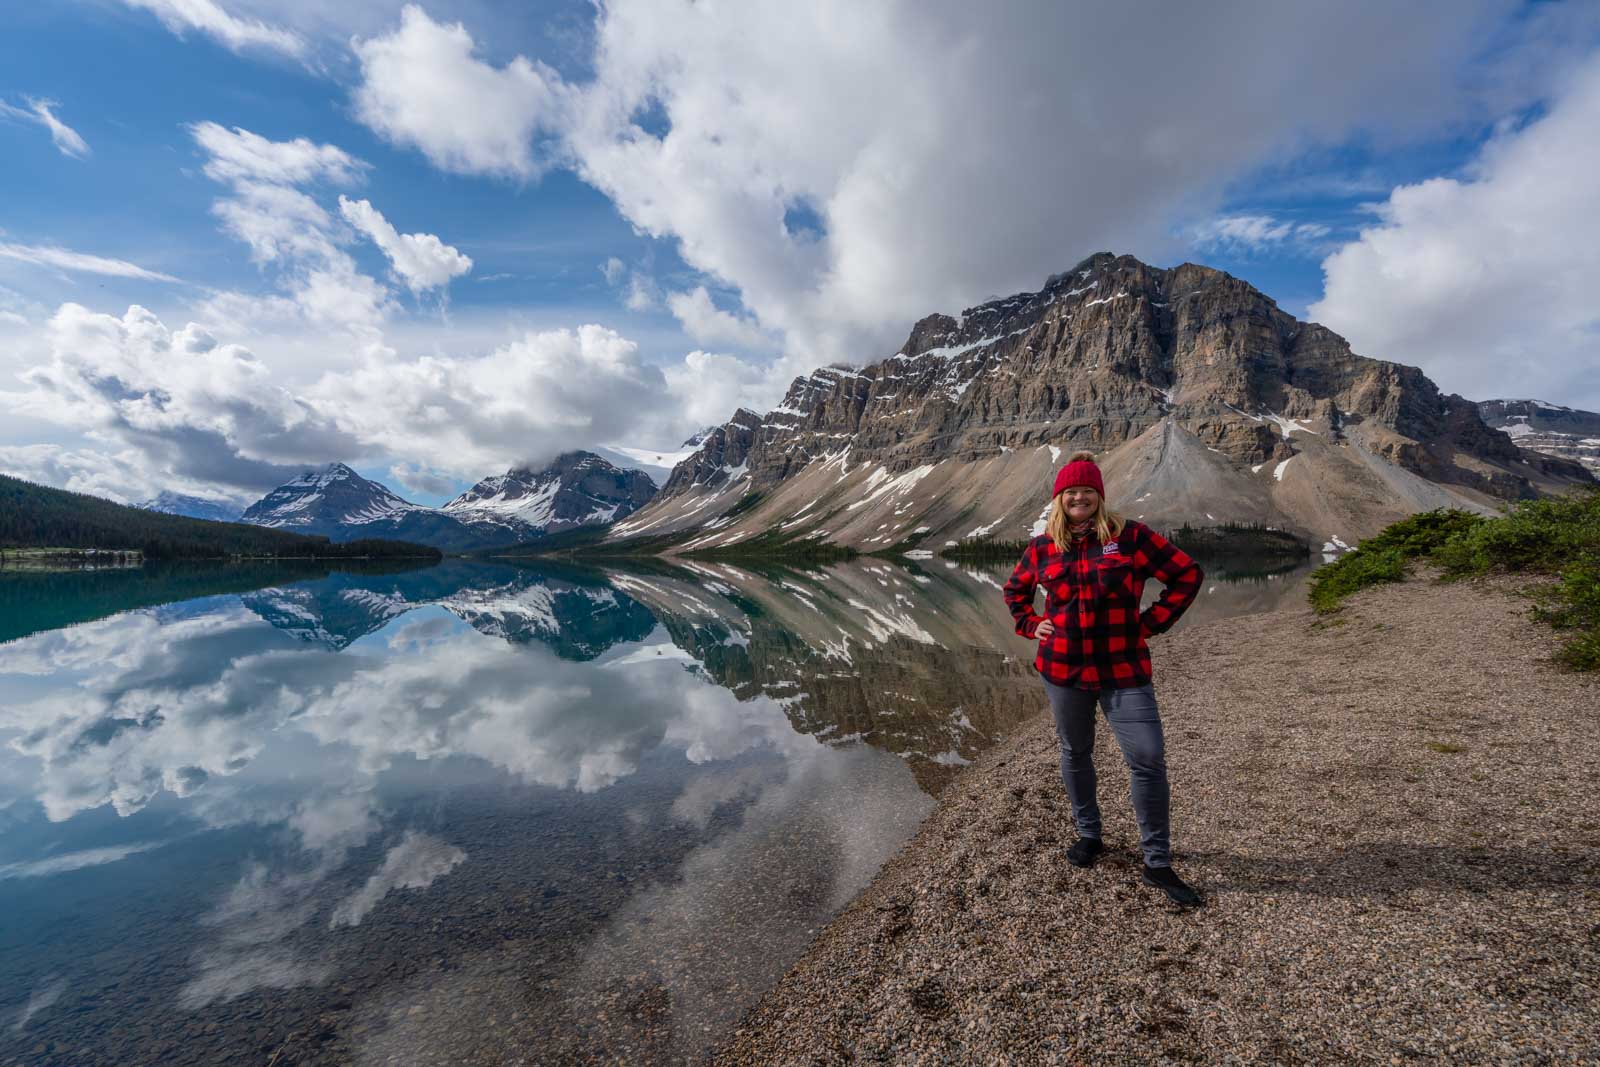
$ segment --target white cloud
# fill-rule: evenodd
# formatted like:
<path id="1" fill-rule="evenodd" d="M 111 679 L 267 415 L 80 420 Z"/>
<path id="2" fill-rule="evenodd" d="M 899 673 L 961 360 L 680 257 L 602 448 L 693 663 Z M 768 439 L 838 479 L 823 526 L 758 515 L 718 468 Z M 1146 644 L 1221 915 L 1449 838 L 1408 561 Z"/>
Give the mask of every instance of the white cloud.
<path id="1" fill-rule="evenodd" d="M 74 251 L 54 246 L 25 245 L 0 241 L 0 257 L 63 270 L 150 281 L 178 282 L 176 277 L 147 269 L 123 260 Z"/>
<path id="2" fill-rule="evenodd" d="M 1462 178 L 1441 177 L 1397 188 L 1377 209 L 1378 221 L 1324 261 L 1325 293 L 1309 313 L 1347 338 L 1363 354 L 1420 366 L 1444 388 L 1475 399 L 1532 395 L 1575 406 L 1600 409 L 1600 359 L 1596 355 L 1600 324 L 1591 282 L 1600 271 L 1600 146 L 1600 55 L 1575 75 L 1542 116 L 1519 128 L 1506 128 L 1487 144 Z"/>
<path id="3" fill-rule="evenodd" d="M 635 272 L 630 276 L 624 300 L 625 305 L 630 311 L 643 312 L 655 308 L 660 300 L 660 292 L 652 278 L 642 272 Z"/>
<path id="4" fill-rule="evenodd" d="M 406 362 L 389 357 L 367 359 L 355 368 L 327 376 L 308 390 L 308 395 L 346 431 L 396 455 L 428 457 L 435 468 L 473 480 L 518 460 L 548 458 L 580 442 L 626 437 L 668 423 L 674 433 L 680 424 L 678 409 L 663 409 L 663 372 L 641 360 L 637 344 L 608 328 L 589 323 L 574 330 L 538 331 L 477 357 L 427 356 Z"/>
<path id="5" fill-rule="evenodd" d="M 152 497 L 165 488 L 180 492 L 199 487 L 176 477 L 169 483 L 151 468 L 145 454 L 136 448 L 98 450 L 91 448 L 65 448 L 50 444 L 0 446 L 0 471 L 35 483 L 108 498 L 119 503 L 131 503 Z M 0 410 L 21 411 L 16 395 L 0 392 Z"/>
<path id="6" fill-rule="evenodd" d="M 407 831 L 399 844 L 388 850 L 381 868 L 370 876 L 365 884 L 335 907 L 330 922 L 333 927 L 358 925 L 389 892 L 405 889 L 425 889 L 466 860 L 466 853 L 432 835 L 415 831 Z"/>
<path id="7" fill-rule="evenodd" d="M 55 146 L 62 154 L 75 158 L 84 158 L 91 154 L 88 144 L 75 130 L 60 120 L 51 109 L 59 106 L 56 101 L 28 98 L 26 108 L 19 108 L 0 100 L 0 117 L 12 118 L 37 124 L 48 130 Z"/>
<path id="8" fill-rule="evenodd" d="M 764 413 L 777 403 L 793 375 L 794 366 L 786 364 L 761 365 L 745 361 L 729 355 L 697 351 L 687 354 L 682 362 L 663 369 L 671 394 L 682 407 L 683 415 L 689 425 L 696 427 L 723 424 L 740 406 Z"/>
<path id="9" fill-rule="evenodd" d="M 1085 253 L 1105 248 L 1157 257 L 1171 246 L 1171 220 L 1210 209 L 1228 180 L 1307 142 L 1342 139 L 1360 124 L 1396 128 L 1437 119 L 1457 107 L 1455 74 L 1503 3 L 1411 5 L 1397 21 L 1392 5 L 1374 1 L 1303 11 L 1293 20 L 1264 20 L 1250 3 L 1168 8 L 1016 2 L 989 6 L 977 22 L 963 3 L 797 5 L 774 0 L 733 5 L 617 0 L 600 11 L 595 80 L 581 89 L 568 144 L 579 173 L 610 196 L 623 216 L 645 234 L 676 240 L 686 262 L 739 292 L 747 309 L 814 363 L 872 358 L 892 350 L 913 320 L 933 310 L 955 311 L 988 293 L 1032 288 Z M 1223 52 L 1251 58 L 1219 69 L 1213 58 Z"/>
<path id="10" fill-rule="evenodd" d="M 439 496 L 452 495 L 456 485 L 455 480 L 442 473 L 419 464 L 401 463 L 389 467 L 388 478 L 411 492 Z"/>
<path id="11" fill-rule="evenodd" d="M 71 303 L 62 305 L 46 327 L 49 360 L 22 373 L 23 391 L 0 393 L 0 409 L 51 421 L 102 442 L 116 455 L 68 452 L 45 460 L 38 453 L 50 446 L 24 446 L 0 451 L 0 461 L 43 468 L 46 482 L 134 499 L 168 487 L 179 492 L 213 484 L 258 491 L 277 485 L 307 463 L 356 452 L 356 444 L 300 399 L 271 383 L 268 369 L 242 346 L 222 344 L 195 323 L 173 332 L 147 309 L 134 305 L 121 317 L 97 313 Z M 125 492 L 112 493 L 111 485 L 126 487 Z"/>
<path id="12" fill-rule="evenodd" d="M 291 186 L 324 179 L 344 186 L 361 180 L 369 165 L 332 145 L 319 145 L 305 138 L 277 143 L 238 126 L 230 130 L 216 123 L 207 121 L 193 124 L 188 128 L 196 142 L 207 155 L 203 170 L 209 178 L 224 183 L 255 181 Z"/>
<path id="13" fill-rule="evenodd" d="M 764 409 L 776 401 L 794 368 L 784 363 L 761 365 L 695 350 L 678 362 L 650 363 L 631 339 L 600 325 L 525 333 L 520 339 L 461 356 L 433 354 L 407 359 L 380 345 L 292 390 L 276 384 L 278 377 L 252 350 L 220 340 L 199 323 L 175 329 L 141 306 L 115 317 L 66 303 L 37 334 L 42 354 L 21 376 L 20 388 L 0 389 L 0 411 L 45 421 L 86 437 L 86 446 L 0 445 L 0 469 L 37 482 L 129 502 L 147 499 L 162 491 L 237 498 L 258 495 L 313 463 L 383 456 L 391 463 L 390 476 L 412 491 L 446 496 L 460 480 L 473 481 L 519 462 L 545 460 L 564 450 L 604 441 L 675 441 L 744 405 Z M 345 313 L 359 326 L 382 289 L 359 273 L 329 278 L 314 270 L 306 274 L 294 300 L 273 299 L 263 312 L 332 323 Z M 367 305 L 351 300 L 369 286 Z"/>
<path id="14" fill-rule="evenodd" d="M 354 101 L 361 120 L 393 143 L 418 147 L 439 168 L 453 172 L 527 178 L 537 175 L 545 166 L 540 140 L 564 126 L 568 91 L 557 74 L 546 66 L 519 56 L 499 69 L 476 58 L 473 38 L 461 24 L 447 25 L 434 22 L 419 6 L 407 5 L 402 12 L 401 24 L 392 34 L 354 42 L 364 76 Z"/>
<path id="15" fill-rule="evenodd" d="M 243 182 L 238 185 L 233 196 L 216 202 L 212 209 L 226 232 L 249 246 L 252 260 L 263 263 L 313 258 L 326 261 L 340 255 L 331 233 L 332 218 L 312 197 L 291 187 L 257 182 Z"/>
<path id="16" fill-rule="evenodd" d="M 364 122 L 394 142 L 416 145 L 444 170 L 527 177 L 558 161 L 604 192 L 636 230 L 676 241 L 686 263 L 735 291 L 758 324 L 813 364 L 883 355 L 923 313 L 957 310 L 985 294 L 1030 288 L 1085 253 L 1108 247 L 1156 258 L 1175 246 L 1172 221 L 1210 211 L 1231 179 L 1308 144 L 1336 142 L 1358 129 L 1392 132 L 1431 126 L 1480 105 L 1487 93 L 1462 91 L 1462 71 L 1503 25 L 1508 0 L 1412 4 L 1399 16 L 1381 0 L 1310 9 L 1293 20 L 1267 20 L 1246 0 L 1177 9 L 1019 1 L 993 5 L 975 23 L 969 6 L 953 2 L 796 5 L 775 0 L 711 6 L 680 0 L 617 0 L 599 7 L 592 80 L 572 85 L 522 56 L 499 68 L 477 58 L 471 34 L 408 6 L 396 31 L 358 43 L 364 77 L 355 99 Z M 629 308 L 644 310 L 654 294 L 637 282 L 626 294 Z M 728 341 L 736 328 L 720 319 L 707 336 Z M 1250 59 L 1218 68 L 1213 58 L 1222 51 Z"/>
<path id="17" fill-rule="evenodd" d="M 608 284 L 615 285 L 619 283 L 625 271 L 625 265 L 620 258 L 614 256 L 607 259 L 600 268 L 601 272 Z"/>
<path id="18" fill-rule="evenodd" d="M 388 257 L 396 273 L 416 296 L 427 290 L 447 286 L 450 280 L 471 270 L 472 260 L 434 235 L 426 233 L 400 234 L 368 200 L 351 200 L 341 196 L 338 204 L 344 218 L 373 241 Z"/>
<path id="19" fill-rule="evenodd" d="M 310 325 L 348 331 L 360 349 L 369 353 L 382 348 L 381 325 L 392 306 L 388 288 L 360 272 L 342 245 L 352 237 L 306 189 L 323 182 L 345 186 L 359 181 L 368 165 L 336 147 L 303 139 L 275 143 L 243 128 L 226 129 L 209 121 L 189 127 L 198 145 L 206 154 L 205 175 L 229 187 L 229 194 L 215 202 L 212 209 L 226 232 L 247 244 L 255 261 L 280 267 L 279 285 L 288 293 L 286 304 L 282 298 L 252 298 L 220 293 L 213 300 L 220 318 L 236 323 L 260 316 L 268 319 L 298 316 Z"/>
<path id="20" fill-rule="evenodd" d="M 1313 246 L 1331 232 L 1330 227 L 1319 223 L 1297 222 L 1263 214 L 1232 214 L 1217 216 L 1191 229 L 1190 238 L 1195 247 L 1205 250 L 1249 252 L 1287 244 L 1303 244 Z"/>
<path id="21" fill-rule="evenodd" d="M 149 11 L 156 15 L 169 31 L 180 36 L 189 30 L 197 30 L 213 38 L 232 51 L 239 52 L 249 48 L 264 48 L 297 57 L 305 52 L 305 42 L 295 33 L 268 25 L 260 21 L 235 17 L 213 0 L 123 0 L 128 6 Z"/>
<path id="22" fill-rule="evenodd" d="M 723 343 L 748 348 L 771 346 L 771 340 L 754 321 L 717 308 L 704 285 L 690 291 L 671 294 L 667 299 L 668 308 L 692 338 L 702 343 L 717 344 Z"/>

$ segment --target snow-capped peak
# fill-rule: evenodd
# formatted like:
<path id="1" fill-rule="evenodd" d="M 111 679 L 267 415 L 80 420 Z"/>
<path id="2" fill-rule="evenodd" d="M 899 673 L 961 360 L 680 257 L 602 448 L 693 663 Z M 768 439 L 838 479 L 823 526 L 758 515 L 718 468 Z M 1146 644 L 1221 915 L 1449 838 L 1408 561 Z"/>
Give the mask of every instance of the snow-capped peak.
<path id="1" fill-rule="evenodd" d="M 562 454 L 538 471 L 525 466 L 514 467 L 505 474 L 485 478 L 443 507 L 444 511 L 463 520 L 527 526 L 545 530 L 612 521 L 620 514 L 629 514 L 655 494 L 651 479 L 637 471 L 624 469 L 593 452 L 579 451 Z"/>
<path id="2" fill-rule="evenodd" d="M 306 471 L 275 489 L 245 511 L 241 521 L 272 527 L 295 527 L 328 522 L 346 525 L 359 525 L 392 518 L 404 512 L 431 510 L 400 498 L 382 484 L 368 480 L 343 463 L 335 463 Z"/>

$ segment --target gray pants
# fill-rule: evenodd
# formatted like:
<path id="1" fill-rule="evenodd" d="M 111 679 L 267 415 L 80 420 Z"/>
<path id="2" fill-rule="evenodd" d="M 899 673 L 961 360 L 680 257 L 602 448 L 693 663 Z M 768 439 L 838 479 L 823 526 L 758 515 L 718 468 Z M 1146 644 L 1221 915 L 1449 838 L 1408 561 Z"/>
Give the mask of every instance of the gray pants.
<path id="1" fill-rule="evenodd" d="M 1147 867 L 1170 867 L 1169 787 L 1165 765 L 1163 733 L 1152 685 L 1119 689 L 1091 690 L 1060 686 L 1044 680 L 1060 744 L 1062 776 L 1071 801 L 1077 832 L 1082 838 L 1101 838 L 1101 815 L 1096 796 L 1097 781 L 1092 755 L 1094 739 L 1096 702 L 1103 709 L 1131 773 L 1131 796 L 1141 833 L 1141 847 Z"/>

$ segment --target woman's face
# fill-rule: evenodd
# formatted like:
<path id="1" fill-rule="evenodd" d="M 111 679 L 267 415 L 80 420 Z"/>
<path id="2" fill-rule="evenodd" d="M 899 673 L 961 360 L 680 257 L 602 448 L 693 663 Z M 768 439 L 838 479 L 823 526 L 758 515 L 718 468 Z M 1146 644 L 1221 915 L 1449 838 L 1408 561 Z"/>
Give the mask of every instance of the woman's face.
<path id="1" fill-rule="evenodd" d="M 1061 493 L 1068 520 L 1073 523 L 1080 523 L 1093 517 L 1099 508 L 1100 496 L 1094 489 L 1087 487 L 1069 487 Z"/>

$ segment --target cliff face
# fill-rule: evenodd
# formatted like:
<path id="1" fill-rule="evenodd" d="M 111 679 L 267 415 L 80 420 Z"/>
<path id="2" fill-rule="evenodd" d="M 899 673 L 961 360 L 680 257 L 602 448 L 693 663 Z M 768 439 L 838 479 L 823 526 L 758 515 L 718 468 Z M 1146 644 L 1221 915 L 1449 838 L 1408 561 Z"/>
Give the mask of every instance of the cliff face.
<path id="1" fill-rule="evenodd" d="M 1534 400 L 1489 400 L 1478 403 L 1479 412 L 1486 425 L 1505 431 L 1521 448 L 1579 462 L 1592 473 L 1600 477 L 1600 414 Z"/>
<path id="2" fill-rule="evenodd" d="M 1249 521 L 1295 529 L 1311 537 L 1362 536 L 1412 511 L 1442 504 L 1480 508 L 1587 480 L 1579 465 L 1525 451 L 1483 422 L 1474 403 L 1441 393 L 1418 369 L 1355 355 L 1344 340 L 1320 325 L 1298 322 L 1252 286 L 1223 272 L 1191 264 L 1161 271 L 1130 257 L 1099 254 L 1047 282 L 1043 289 L 916 322 L 900 352 L 857 370 L 829 366 L 793 382 L 781 405 L 762 416 L 742 411 L 674 472 L 656 500 L 613 530 L 612 538 L 678 532 L 694 547 L 716 548 L 755 536 L 812 537 L 869 549 L 912 541 L 936 543 L 981 536 L 1028 537 L 1047 499 L 1050 476 L 1066 451 L 1091 448 L 1114 478 L 1108 493 L 1124 511 L 1166 524 Z"/>

